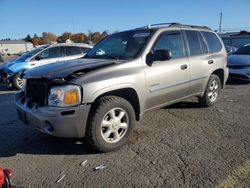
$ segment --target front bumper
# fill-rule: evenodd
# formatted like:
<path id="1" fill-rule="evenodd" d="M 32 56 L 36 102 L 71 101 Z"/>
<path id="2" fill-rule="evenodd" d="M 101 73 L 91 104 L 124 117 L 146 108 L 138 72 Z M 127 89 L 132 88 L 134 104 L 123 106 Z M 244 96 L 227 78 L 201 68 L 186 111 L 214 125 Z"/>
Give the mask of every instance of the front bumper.
<path id="1" fill-rule="evenodd" d="M 241 80 L 250 81 L 250 69 L 236 69 L 230 68 L 229 71 L 229 78 Z"/>
<path id="2" fill-rule="evenodd" d="M 53 136 L 62 137 L 76 138 L 80 138 L 85 136 L 85 130 L 88 116 L 90 108 L 90 105 L 82 105 L 74 107 L 46 107 L 30 108 L 25 105 L 21 103 L 21 92 L 17 92 L 15 96 L 15 101 L 18 114 L 20 120 L 27 125 L 32 127 L 42 132 Z"/>

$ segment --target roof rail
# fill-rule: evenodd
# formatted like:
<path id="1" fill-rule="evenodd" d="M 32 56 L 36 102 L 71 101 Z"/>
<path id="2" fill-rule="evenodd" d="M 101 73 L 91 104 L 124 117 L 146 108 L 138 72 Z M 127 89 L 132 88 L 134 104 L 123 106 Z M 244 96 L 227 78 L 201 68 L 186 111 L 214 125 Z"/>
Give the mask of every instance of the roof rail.
<path id="1" fill-rule="evenodd" d="M 141 29 L 146 28 L 150 29 L 148 28 L 162 27 L 169 27 L 169 26 L 178 24 L 180 23 L 159 23 L 155 24 L 148 24 L 147 26 L 143 26 L 135 29 Z"/>
<path id="2" fill-rule="evenodd" d="M 147 28 L 149 29 L 151 28 L 164 27 L 172 27 L 187 28 L 194 28 L 205 29 L 212 30 L 212 29 L 206 26 L 189 25 L 186 24 L 174 23 L 160 23 L 156 24 L 149 24 L 146 26 L 140 27 L 136 29 L 140 29 Z"/>

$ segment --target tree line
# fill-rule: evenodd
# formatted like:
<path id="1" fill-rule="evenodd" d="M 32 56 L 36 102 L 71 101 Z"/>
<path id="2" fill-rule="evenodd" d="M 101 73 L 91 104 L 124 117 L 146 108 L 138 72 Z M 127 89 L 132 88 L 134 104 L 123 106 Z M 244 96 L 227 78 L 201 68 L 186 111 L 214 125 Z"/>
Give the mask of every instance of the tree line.
<path id="1" fill-rule="evenodd" d="M 65 32 L 60 36 L 56 36 L 54 33 L 50 32 L 43 32 L 41 37 L 40 37 L 35 34 L 32 38 L 29 34 L 22 40 L 25 40 L 27 42 L 31 42 L 35 46 L 39 45 L 55 43 L 56 42 L 60 43 L 64 43 L 68 40 L 69 40 L 75 43 L 86 43 L 95 44 L 108 35 L 108 32 L 106 31 L 102 31 L 104 32 L 89 32 L 88 34 L 82 33 L 78 33 L 74 34 L 70 32 Z"/>

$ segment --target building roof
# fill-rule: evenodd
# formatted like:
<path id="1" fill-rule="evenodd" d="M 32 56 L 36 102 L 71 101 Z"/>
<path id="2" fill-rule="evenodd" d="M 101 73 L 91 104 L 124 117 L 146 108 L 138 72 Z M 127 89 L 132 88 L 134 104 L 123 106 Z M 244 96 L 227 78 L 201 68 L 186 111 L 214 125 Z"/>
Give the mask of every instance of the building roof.
<path id="1" fill-rule="evenodd" d="M 24 44 L 25 42 L 26 41 L 20 40 L 0 40 L 0 44 Z"/>

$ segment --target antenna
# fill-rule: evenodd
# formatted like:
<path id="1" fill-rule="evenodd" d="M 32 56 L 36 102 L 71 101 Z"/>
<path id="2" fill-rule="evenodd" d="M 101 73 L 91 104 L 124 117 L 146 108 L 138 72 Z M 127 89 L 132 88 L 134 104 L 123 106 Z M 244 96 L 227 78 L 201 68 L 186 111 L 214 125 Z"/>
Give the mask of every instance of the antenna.
<path id="1" fill-rule="evenodd" d="M 219 29 L 219 34 L 221 34 L 222 30 L 222 21 L 223 13 L 221 11 L 220 16 Z"/>

